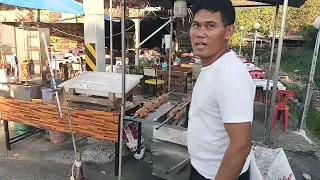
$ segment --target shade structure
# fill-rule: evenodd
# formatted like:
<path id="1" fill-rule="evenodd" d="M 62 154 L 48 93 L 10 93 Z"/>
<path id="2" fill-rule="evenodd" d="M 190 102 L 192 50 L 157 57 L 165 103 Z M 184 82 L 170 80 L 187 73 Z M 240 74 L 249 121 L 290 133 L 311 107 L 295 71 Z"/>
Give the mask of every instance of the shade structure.
<path id="1" fill-rule="evenodd" d="M 83 5 L 80 3 L 73 0 L 53 0 L 55 1 L 49 0 L 0 0 L 0 4 L 1 3 L 9 5 L 23 7 L 27 8 L 42 9 L 48 10 L 56 12 L 66 13 L 75 14 L 83 14 Z"/>
<path id="2" fill-rule="evenodd" d="M 16 6 L 20 7 L 37 9 L 48 10 L 56 12 L 74 14 L 80 14 L 78 15 L 84 14 L 84 9 L 82 4 L 74 0 L 53 0 L 55 1 L 49 0 L 0 0 L 0 4 L 1 3 L 9 5 Z M 105 20 L 110 20 L 110 19 L 109 15 L 105 15 Z"/>
<path id="3" fill-rule="evenodd" d="M 276 5 L 278 4 L 283 5 L 284 0 L 249 0 L 252 1 L 264 3 L 270 4 L 272 5 Z M 299 7 L 303 5 L 307 0 L 291 0 L 288 2 L 288 6 L 295 7 Z"/>
<path id="4" fill-rule="evenodd" d="M 173 7 L 173 2 L 176 0 L 148 0 L 151 6 L 160 6 L 164 8 L 168 8 L 169 9 Z M 272 5 L 276 5 L 278 4 L 282 5 L 283 4 L 283 0 L 247 0 L 248 2 L 251 1 L 264 3 Z M 290 0 L 288 5 L 292 7 L 299 7 L 304 4 L 307 0 Z M 188 6 L 192 6 L 197 0 L 186 0 L 188 4 Z"/>

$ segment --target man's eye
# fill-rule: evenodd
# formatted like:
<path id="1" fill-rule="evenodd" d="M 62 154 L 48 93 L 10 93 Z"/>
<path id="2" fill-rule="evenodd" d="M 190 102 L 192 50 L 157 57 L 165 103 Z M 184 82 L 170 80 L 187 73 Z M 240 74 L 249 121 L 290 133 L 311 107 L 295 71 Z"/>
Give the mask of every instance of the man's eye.
<path id="1" fill-rule="evenodd" d="M 192 27 L 199 27 L 199 25 L 197 24 L 192 24 Z"/>
<path id="2" fill-rule="evenodd" d="M 208 28 L 214 28 L 216 26 L 214 24 L 210 24 L 209 23 Z"/>

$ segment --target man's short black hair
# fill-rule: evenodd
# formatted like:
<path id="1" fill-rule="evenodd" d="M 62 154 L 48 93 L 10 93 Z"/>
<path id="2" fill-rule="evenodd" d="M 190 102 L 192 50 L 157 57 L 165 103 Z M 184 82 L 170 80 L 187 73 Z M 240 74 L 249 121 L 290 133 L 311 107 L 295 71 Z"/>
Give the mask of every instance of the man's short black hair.
<path id="1" fill-rule="evenodd" d="M 213 13 L 218 12 L 220 12 L 221 13 L 222 21 L 225 27 L 226 27 L 235 23 L 235 9 L 233 5 L 232 4 L 231 0 L 197 0 L 193 5 L 192 10 L 194 17 L 196 13 L 197 13 L 201 10 L 207 10 Z"/>

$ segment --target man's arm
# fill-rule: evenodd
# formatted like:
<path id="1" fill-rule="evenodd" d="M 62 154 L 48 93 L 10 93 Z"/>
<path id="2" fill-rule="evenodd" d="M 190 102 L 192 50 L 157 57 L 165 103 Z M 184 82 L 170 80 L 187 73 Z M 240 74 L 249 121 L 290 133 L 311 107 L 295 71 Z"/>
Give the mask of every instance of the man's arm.
<path id="1" fill-rule="evenodd" d="M 251 123 L 253 119 L 254 91 L 254 86 L 250 77 L 246 69 L 233 67 L 233 68 L 223 70 L 222 79 L 214 94 L 220 109 L 223 123 L 230 140 L 230 144 L 226 150 L 215 180 L 237 180 L 242 170 L 246 160 L 251 150 Z"/>
<path id="2" fill-rule="evenodd" d="M 215 180 L 237 180 L 241 172 L 246 161 L 246 159 L 250 153 L 252 145 L 251 140 L 251 124 L 252 123 L 248 122 L 247 123 L 243 123 L 227 124 L 224 125 L 230 139 L 230 144 L 226 151 L 219 169 L 216 177 Z"/>

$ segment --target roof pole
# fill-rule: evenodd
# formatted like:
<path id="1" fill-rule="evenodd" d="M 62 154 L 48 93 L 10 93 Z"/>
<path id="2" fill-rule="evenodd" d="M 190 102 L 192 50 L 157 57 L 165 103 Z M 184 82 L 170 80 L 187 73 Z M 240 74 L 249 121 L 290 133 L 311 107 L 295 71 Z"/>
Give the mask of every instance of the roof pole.
<path id="1" fill-rule="evenodd" d="M 242 45 L 243 43 L 243 38 L 244 26 L 241 26 L 240 29 L 240 42 L 238 55 L 241 56 Z"/>
<path id="2" fill-rule="evenodd" d="M 265 98 L 265 114 L 264 119 L 267 120 L 268 110 L 268 103 L 269 97 L 268 99 L 269 93 L 269 82 L 272 76 L 272 68 L 274 53 L 275 44 L 276 36 L 276 27 L 278 19 L 279 13 L 279 4 L 277 4 L 276 8 L 274 24 L 273 36 L 272 41 L 271 54 L 270 56 L 269 67 L 267 75 L 268 76 L 267 79 L 266 93 Z"/>
<path id="3" fill-rule="evenodd" d="M 135 24 L 135 65 L 136 67 L 139 66 L 140 60 L 139 61 L 140 43 L 140 23 L 141 25 L 140 21 L 142 20 L 138 19 L 134 19 L 132 20 Z"/>
<path id="4" fill-rule="evenodd" d="M 305 129 L 306 127 L 306 121 L 309 107 L 312 95 L 312 90 L 314 86 L 314 74 L 315 72 L 318 55 L 320 43 L 320 31 L 319 29 L 318 33 L 314 50 L 313 58 L 310 72 L 309 79 L 307 87 L 307 91 L 306 95 L 302 117 L 299 123 L 298 131 L 301 131 Z M 320 21 L 320 17 L 319 15 L 319 19 Z M 320 28 L 318 27 L 317 27 L 318 29 Z M 316 26 L 316 23 L 315 24 Z"/>
<path id="5" fill-rule="evenodd" d="M 168 80 L 168 92 L 172 91 L 171 90 L 171 77 L 172 65 L 172 61 L 173 53 L 172 55 L 173 49 L 172 51 L 173 47 L 173 41 L 172 43 L 173 39 L 172 41 L 173 37 L 173 11 L 171 8 L 170 13 L 171 13 L 170 20 L 170 39 L 169 54 L 169 61 L 168 65 L 169 69 Z"/>
<path id="6" fill-rule="evenodd" d="M 252 61 L 253 63 L 255 59 L 256 49 L 256 43 L 257 41 L 258 29 L 255 29 L 254 36 L 254 43 L 253 50 Z"/>
<path id="7" fill-rule="evenodd" d="M 271 144 L 271 133 L 273 116 L 275 104 L 277 88 L 278 78 L 279 78 L 280 64 L 282 52 L 283 42 L 285 26 L 286 22 L 286 18 L 288 6 L 288 0 L 284 0 L 283 4 L 282 19 L 281 24 L 279 41 L 277 54 L 275 71 L 274 76 L 271 100 L 271 103 L 269 116 L 266 123 L 266 130 L 264 138 L 266 144 L 270 146 Z"/>
<path id="8" fill-rule="evenodd" d="M 112 16 L 113 10 L 113 0 L 110 0 L 109 3 L 109 15 L 110 19 L 109 21 L 110 25 L 109 29 L 110 27 L 110 60 L 111 68 L 111 72 L 113 72 L 113 14 Z"/>
<path id="9" fill-rule="evenodd" d="M 125 93 L 126 85 L 125 87 L 126 80 L 125 82 L 126 74 L 126 64 L 125 57 L 126 53 L 125 51 L 126 43 L 125 45 L 126 40 L 125 31 L 125 0 L 122 0 L 120 1 L 121 5 L 121 47 L 122 67 L 122 97 L 121 112 L 121 116 L 119 126 L 120 124 L 119 133 L 119 165 L 118 163 L 119 169 L 118 176 L 118 180 L 121 180 L 122 174 L 122 158 L 123 138 L 123 125 L 125 110 L 125 101 L 126 101 L 125 97 L 126 91 Z"/>

